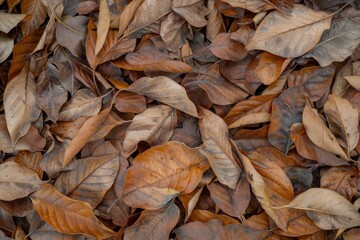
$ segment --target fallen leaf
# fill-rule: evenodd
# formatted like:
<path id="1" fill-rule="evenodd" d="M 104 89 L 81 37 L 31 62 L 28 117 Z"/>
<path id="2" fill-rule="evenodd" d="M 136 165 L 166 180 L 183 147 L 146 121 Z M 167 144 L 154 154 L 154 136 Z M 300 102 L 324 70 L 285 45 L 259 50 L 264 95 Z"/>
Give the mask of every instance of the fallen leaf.
<path id="1" fill-rule="evenodd" d="M 309 102 L 307 102 L 304 109 L 302 116 L 305 129 L 308 136 L 313 143 L 317 146 L 332 153 L 336 154 L 340 156 L 346 160 L 349 160 L 349 158 L 339 144 L 336 138 L 326 126 L 322 119 L 320 118 L 319 114 L 316 109 L 314 109 L 310 106 Z"/>
<path id="2" fill-rule="evenodd" d="M 31 193 L 36 191 L 40 189 L 44 182 L 42 182 L 37 173 L 15 162 L 8 162 L 0 164 L 0 200 L 11 201 L 22 198 L 27 196 Z"/>
<path id="3" fill-rule="evenodd" d="M 23 34 L 26 35 L 35 30 L 39 28 L 41 25 L 46 19 L 47 15 L 46 11 L 46 7 L 43 2 L 42 0 L 25 0 L 21 1 L 21 13 L 26 15 L 21 24 Z"/>
<path id="4" fill-rule="evenodd" d="M 11 54 L 14 46 L 14 40 L 8 37 L 4 36 L 1 33 L 0 36 L 0 63 L 4 62 Z"/>
<path id="5" fill-rule="evenodd" d="M 107 2 L 106 0 L 101 0 L 100 3 L 100 7 L 98 20 L 97 35 L 95 50 L 95 55 L 97 55 L 100 51 L 103 46 L 106 39 L 106 36 L 108 32 L 110 25 L 110 13 Z"/>
<path id="6" fill-rule="evenodd" d="M 331 94 L 325 104 L 324 109 L 329 125 L 330 131 L 337 137 L 339 144 L 347 150 L 347 155 L 349 155 L 350 151 L 354 149 L 358 143 L 359 139 L 358 123 L 359 121 L 358 115 L 358 111 L 354 108 L 348 100 L 339 97 L 335 95 Z"/>
<path id="7" fill-rule="evenodd" d="M 242 219 L 244 215 L 245 211 L 248 206 L 250 202 L 251 196 L 250 187 L 245 177 L 239 179 L 239 181 L 235 189 L 231 189 L 218 183 L 212 183 L 206 186 L 210 192 L 211 197 L 219 208 L 223 211 L 231 216 L 236 217 Z"/>
<path id="8" fill-rule="evenodd" d="M 27 14 L 13 14 L 1 12 L 0 15 L 0 31 L 7 33 L 12 29 L 18 25 L 26 15 Z"/>
<path id="9" fill-rule="evenodd" d="M 336 192 L 335 191 L 323 188 L 310 188 L 310 189 L 294 198 L 289 204 L 281 207 L 282 208 L 293 208 L 297 209 L 304 210 L 307 214 L 314 222 L 319 228 L 326 230 L 355 227 L 360 225 L 360 215 L 357 208 L 353 205 L 345 198 Z"/>
<path id="10" fill-rule="evenodd" d="M 229 33 L 221 33 L 216 36 L 212 42 L 208 47 L 209 50 L 217 57 L 223 60 L 226 60 L 239 61 L 245 58 L 247 54 L 247 52 L 243 44 L 231 39 L 231 34 Z"/>
<path id="11" fill-rule="evenodd" d="M 286 15 L 278 11 L 274 11 L 267 15 L 259 26 L 250 42 L 246 47 L 247 50 L 252 50 L 256 49 L 260 50 L 264 50 L 278 56 L 285 58 L 293 58 L 301 56 L 311 50 L 319 41 L 324 31 L 330 28 L 330 24 L 332 15 L 325 13 L 326 12 L 315 11 L 303 5 L 295 4 L 291 14 L 290 15 Z"/>
<path id="12" fill-rule="evenodd" d="M 152 78 L 148 77 L 143 77 L 139 79 L 129 86 L 126 90 L 133 92 L 149 97 L 173 107 L 190 115 L 196 117 L 198 117 L 197 111 L 195 106 L 188 97 L 184 88 L 168 77 L 162 76 Z M 167 89 L 164 93 L 163 89 Z"/>
<path id="13" fill-rule="evenodd" d="M 358 22 L 351 19 L 345 18 L 340 20 L 335 20 L 333 21 L 329 30 L 325 31 L 317 45 L 313 47 L 309 53 L 304 56 L 307 57 L 313 57 L 319 62 L 320 66 L 326 66 L 336 61 L 344 61 L 347 57 L 351 55 L 357 46 L 360 42 L 360 27 Z"/>
<path id="14" fill-rule="evenodd" d="M 11 139 L 12 145 L 16 143 L 20 137 L 24 136 L 28 132 L 30 128 L 31 123 L 37 120 L 41 112 L 36 103 L 35 86 L 35 79 L 28 67 L 24 67 L 20 74 L 18 75 L 9 82 L 4 92 L 4 103 L 5 115 L 7 126 Z"/>
<path id="15" fill-rule="evenodd" d="M 184 194 L 179 196 L 179 198 L 181 202 L 185 209 L 185 222 L 187 222 L 198 202 L 204 187 L 200 187 L 202 188 L 196 188 L 195 190 L 188 194 Z"/>
<path id="16" fill-rule="evenodd" d="M 305 99 L 304 94 L 301 87 L 297 86 L 294 86 L 287 89 L 279 95 L 279 97 L 275 98 L 272 103 L 272 112 L 271 119 L 268 136 L 269 141 L 272 145 L 286 154 L 289 150 L 292 143 L 290 136 L 290 127 L 295 123 L 299 123 L 302 119 L 302 115 L 305 103 Z"/>
<path id="17" fill-rule="evenodd" d="M 195 149 L 190 149 L 181 143 L 175 142 L 168 142 L 163 145 L 153 147 L 137 156 L 132 163 L 132 165 L 127 172 L 123 194 L 123 198 L 126 204 L 133 207 L 139 207 L 151 210 L 158 209 L 164 206 L 172 198 L 179 194 L 186 194 L 192 192 L 198 184 L 204 171 L 208 168 L 208 164 L 205 158 Z"/>
<path id="18" fill-rule="evenodd" d="M 178 0 L 173 0 L 172 3 L 172 10 L 176 13 L 183 17 L 188 23 L 195 27 L 204 27 L 207 23 L 207 21 L 206 16 L 211 12 L 203 5 L 205 4 L 201 1 L 195 0 L 186 1 Z"/>
<path id="19" fill-rule="evenodd" d="M 263 11 L 269 10 L 273 8 L 273 6 L 265 1 L 263 0 L 220 0 L 223 2 L 227 3 L 233 7 L 238 7 L 243 8 L 256 13 Z"/>
<path id="20" fill-rule="evenodd" d="M 151 146 L 163 144 L 168 141 L 173 133 L 173 130 L 176 126 L 176 112 L 174 108 L 164 105 L 159 105 L 147 109 L 142 113 L 136 115 L 127 129 L 124 141 L 124 149 L 126 153 L 132 152 L 136 149 L 137 145 L 140 141 L 144 141 L 148 142 Z"/>
<path id="21" fill-rule="evenodd" d="M 138 220 L 132 225 L 125 229 L 124 240 L 137 239 L 154 239 L 165 240 L 169 239 L 169 235 L 171 231 L 177 223 L 180 216 L 180 211 L 174 202 L 172 202 L 160 209 L 156 210 L 144 210 L 141 214 Z"/>
<path id="22" fill-rule="evenodd" d="M 115 235 L 115 233 L 104 225 L 96 218 L 91 206 L 87 203 L 69 198 L 56 191 L 54 187 L 51 184 L 45 183 L 41 189 L 31 195 L 31 199 L 35 210 L 45 222 L 49 224 L 59 232 L 71 234 L 84 234 L 101 239 L 107 238 Z M 62 224 L 62 222 L 66 222 L 70 224 Z"/>
<path id="23" fill-rule="evenodd" d="M 357 168 L 353 166 L 340 166 L 338 167 L 332 167 L 329 169 L 325 170 L 321 177 L 320 187 L 330 189 L 336 191 L 340 194 L 345 197 L 346 197 L 350 202 L 357 191 L 357 180 L 359 173 Z"/>
<path id="24" fill-rule="evenodd" d="M 199 121 L 199 128 L 202 136 L 203 144 L 201 153 L 205 155 L 209 162 L 215 174 L 218 178 L 220 182 L 226 185 L 232 189 L 235 189 L 241 173 L 240 168 L 236 163 L 232 153 L 228 130 L 226 124 L 220 117 L 208 110 L 202 108 L 201 113 L 202 117 Z M 214 123 L 218 127 L 214 128 Z"/>

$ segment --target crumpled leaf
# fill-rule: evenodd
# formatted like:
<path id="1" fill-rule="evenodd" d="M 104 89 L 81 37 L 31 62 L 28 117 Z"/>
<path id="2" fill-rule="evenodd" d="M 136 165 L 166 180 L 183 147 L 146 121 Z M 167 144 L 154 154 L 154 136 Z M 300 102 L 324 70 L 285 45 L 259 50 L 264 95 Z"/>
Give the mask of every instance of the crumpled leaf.
<path id="1" fill-rule="evenodd" d="M 8 13 L 0 12 L 0 31 L 7 33 L 12 29 L 17 26 L 17 24 L 27 15 L 25 14 L 12 14 Z"/>

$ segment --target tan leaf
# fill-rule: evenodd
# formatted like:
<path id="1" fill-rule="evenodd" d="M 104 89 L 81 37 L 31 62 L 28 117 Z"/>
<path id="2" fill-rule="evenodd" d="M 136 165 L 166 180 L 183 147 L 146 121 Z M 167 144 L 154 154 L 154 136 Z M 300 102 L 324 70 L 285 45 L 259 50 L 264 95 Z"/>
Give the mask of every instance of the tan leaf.
<path id="1" fill-rule="evenodd" d="M 159 105 L 147 109 L 142 113 L 136 115 L 127 129 L 124 141 L 124 149 L 126 153 L 132 152 L 136 149 L 137 145 L 140 141 L 145 141 L 152 145 L 160 145 L 164 143 L 169 140 L 177 123 L 176 118 L 176 111 L 174 108 L 164 105 Z"/>
<path id="2" fill-rule="evenodd" d="M 19 151 L 17 155 L 16 154 L 15 162 L 16 162 L 21 165 L 28 168 L 37 173 L 40 178 L 41 179 L 43 175 L 43 171 L 40 167 L 40 161 L 42 157 L 42 156 L 41 152 L 38 152 L 32 153 L 28 151 Z"/>
<path id="3" fill-rule="evenodd" d="M 179 196 L 179 198 L 181 202 L 185 209 L 185 222 L 187 222 L 194 209 L 198 202 L 204 187 L 199 187 L 201 188 L 196 188 L 195 190 L 188 194 L 184 194 Z"/>
<path id="4" fill-rule="evenodd" d="M 210 12 L 207 18 L 208 18 L 208 23 L 206 27 L 206 37 L 212 42 L 219 33 L 224 32 L 225 32 L 225 25 L 222 16 L 216 7 L 216 2 L 215 0 L 211 0 L 209 1 L 208 2 L 207 7 L 210 11 Z"/>
<path id="5" fill-rule="evenodd" d="M 210 192 L 211 197 L 219 208 L 223 211 L 231 216 L 236 217 L 242 219 L 246 209 L 250 203 L 251 195 L 250 187 L 245 176 L 239 180 L 235 189 L 233 190 L 229 188 L 218 183 L 212 183 L 207 186 Z"/>
<path id="6" fill-rule="evenodd" d="M 27 67 L 25 67 L 20 74 L 11 80 L 6 87 L 4 94 L 4 102 L 5 116 L 8 129 L 11 139 L 12 144 L 15 144 L 19 138 L 23 136 L 29 131 L 31 123 L 37 120 L 41 112 L 36 103 L 35 88 L 35 81 L 34 77 Z"/>
<path id="7" fill-rule="evenodd" d="M 224 121 L 220 117 L 208 110 L 202 109 L 201 111 L 202 117 L 199 121 L 199 126 L 201 134 L 203 141 L 202 154 L 204 154 L 208 160 L 213 170 L 218 178 L 220 182 L 226 185 L 232 189 L 235 189 L 241 173 L 240 169 L 235 160 L 232 154 L 231 144 L 228 135 L 229 135 L 227 127 Z"/>
<path id="8" fill-rule="evenodd" d="M 266 85 L 268 85 L 274 82 L 278 79 L 289 63 L 290 63 L 291 59 L 287 59 L 277 56 L 271 54 L 267 52 L 263 52 L 255 56 L 251 61 L 246 72 L 246 80 L 250 82 L 260 82 Z"/>
<path id="9" fill-rule="evenodd" d="M 231 34 L 229 33 L 219 33 L 208 47 L 209 50 L 217 57 L 223 60 L 239 61 L 245 58 L 247 54 L 247 52 L 243 44 L 231 39 Z"/>
<path id="10" fill-rule="evenodd" d="M 229 4 L 233 7 L 238 7 L 243 8 L 256 13 L 259 12 L 269 10 L 273 8 L 273 6 L 263 0 L 221 0 L 221 1 Z"/>
<path id="11" fill-rule="evenodd" d="M 141 37 L 144 33 L 155 32 L 149 26 L 159 20 L 166 15 L 171 12 L 172 1 L 152 0 L 144 0 L 144 2 L 138 7 L 134 17 L 128 25 L 124 32 L 122 38 L 127 37 Z M 139 5 L 136 3 L 136 7 Z M 146 28 L 149 27 L 149 29 Z"/>
<path id="12" fill-rule="evenodd" d="M 339 157 L 334 154 L 327 151 L 315 145 L 310 139 L 306 133 L 305 126 L 301 123 L 296 123 L 291 126 L 290 131 L 291 138 L 294 142 L 298 153 L 303 157 L 309 159 L 314 160 L 320 163 L 330 166 L 335 166 L 348 165 L 348 162 Z"/>
<path id="13" fill-rule="evenodd" d="M 106 38 L 110 25 L 110 13 L 107 2 L 106 0 L 100 0 L 100 7 L 98 19 L 97 32 L 97 36 L 95 50 L 95 55 L 97 55 L 100 51 L 105 42 Z"/>
<path id="14" fill-rule="evenodd" d="M 56 229 L 58 232 L 72 234 L 84 234 L 101 239 L 107 238 L 115 235 L 115 233 L 100 222 L 95 216 L 90 205 L 87 203 L 69 198 L 56 191 L 52 185 L 45 183 L 40 190 L 32 194 L 31 198 L 35 211 L 39 214 L 42 219 Z M 68 224 L 61 224 L 65 222 Z"/>
<path id="15" fill-rule="evenodd" d="M 161 23 L 160 31 L 160 35 L 163 41 L 167 44 L 167 48 L 172 51 L 176 52 L 184 45 L 186 41 L 186 37 L 190 32 L 188 25 L 185 20 L 179 15 L 174 12 L 171 12 Z"/>
<path id="16" fill-rule="evenodd" d="M 27 15 L 25 14 L 13 14 L 1 12 L 0 15 L 0 31 L 7 33 L 12 29 L 17 26 L 17 24 Z"/>
<path id="17" fill-rule="evenodd" d="M 47 14 L 46 10 L 46 6 L 44 5 L 42 0 L 23 0 L 25 1 L 21 1 L 21 12 L 22 14 L 26 14 L 26 16 L 23 20 L 21 25 L 23 34 L 26 35 L 35 30 L 39 28 L 40 28 L 41 24 L 46 20 Z"/>
<path id="18" fill-rule="evenodd" d="M 358 22 L 350 18 L 342 18 L 344 19 L 335 20 L 333 21 L 329 30 L 325 31 L 321 38 L 319 42 L 309 53 L 304 56 L 307 57 L 313 57 L 319 62 L 320 66 L 326 66 L 330 64 L 335 61 L 343 61 L 352 54 L 360 42 L 360 27 Z"/>
<path id="19" fill-rule="evenodd" d="M 119 20 L 120 20 L 119 23 L 118 38 L 119 37 L 124 33 L 124 31 L 128 26 L 128 25 L 135 16 L 136 12 L 139 7 L 144 1 L 145 0 L 133 0 L 135 1 L 131 1 L 128 5 L 127 4 L 124 10 L 121 14 Z"/>
<path id="20" fill-rule="evenodd" d="M 281 204 L 281 203 L 290 202 L 293 196 L 293 189 L 290 181 L 281 168 L 274 162 L 266 158 L 263 158 L 267 161 L 264 163 L 257 161 L 254 157 L 251 162 L 248 157 L 237 151 L 247 175 L 246 176 L 252 188 L 252 190 L 264 210 L 274 221 L 281 230 L 287 231 L 287 227 L 288 219 L 290 215 L 290 211 L 286 209 L 274 209 L 273 206 Z"/>
<path id="21" fill-rule="evenodd" d="M 349 160 L 349 158 L 339 144 L 336 138 L 326 126 L 322 119 L 320 118 L 319 114 L 316 109 L 312 109 L 308 101 L 304 109 L 302 117 L 304 126 L 307 134 L 311 141 L 317 146 L 325 150 L 338 155 L 347 160 Z"/>
<path id="22" fill-rule="evenodd" d="M 10 201 L 28 196 L 31 193 L 40 189 L 43 184 L 37 173 L 27 168 L 22 166 L 15 162 L 8 162 L 0 164 L 0 200 Z"/>
<path id="23" fill-rule="evenodd" d="M 264 0 L 272 5 L 277 9 L 280 11 L 285 13 L 286 14 L 291 14 L 292 10 L 294 6 L 294 0 Z"/>
<path id="24" fill-rule="evenodd" d="M 123 112 L 141 113 L 142 112 L 147 109 L 146 108 L 146 100 L 144 96 L 134 93 L 126 91 L 121 91 L 116 97 L 114 101 L 115 101 L 115 107 L 118 111 Z"/>
<path id="25" fill-rule="evenodd" d="M 147 209 L 157 209 L 165 205 L 174 195 L 179 193 L 186 194 L 192 192 L 200 182 L 203 172 L 209 167 L 205 158 L 199 154 L 198 150 L 188 148 L 184 144 L 176 142 L 168 142 L 163 145 L 153 147 L 138 155 L 134 160 L 131 167 L 128 169 L 123 193 L 125 203 L 130 206 L 135 207 L 139 207 Z"/>
<path id="26" fill-rule="evenodd" d="M 62 163 L 62 167 L 65 167 L 72 159 L 83 147 L 99 129 L 102 123 L 110 113 L 112 105 L 109 106 L 109 107 L 99 112 L 99 114 L 88 118 L 81 127 L 75 137 L 70 141 L 69 145 L 65 149 L 64 155 Z"/>
<path id="27" fill-rule="evenodd" d="M 273 100 L 277 95 L 275 94 L 271 94 L 269 95 L 252 96 L 248 99 L 238 102 L 228 113 L 224 118 L 224 120 L 230 128 L 234 128 L 239 127 L 250 124 L 262 123 L 265 122 L 270 121 L 271 115 L 271 108 Z M 259 114 L 263 114 L 265 117 L 259 117 Z"/>
<path id="28" fill-rule="evenodd" d="M 93 116 L 97 114 L 101 109 L 102 97 L 97 97 L 91 90 L 86 88 L 87 89 L 81 89 L 75 92 L 75 93 L 71 99 L 63 105 L 60 111 L 59 116 L 59 121 L 73 121 L 83 116 Z"/>
<path id="29" fill-rule="evenodd" d="M 14 44 L 14 40 L 8 37 L 4 36 L 0 32 L 0 63 L 4 62 L 11 54 L 13 50 Z"/>
<path id="30" fill-rule="evenodd" d="M 172 3 L 172 7 L 173 11 L 182 16 L 187 22 L 193 26 L 198 28 L 203 27 L 207 24 L 207 21 L 206 16 L 211 12 L 203 5 L 205 4 L 201 1 L 195 0 L 186 1 L 178 0 L 173 0 Z"/>
<path id="31" fill-rule="evenodd" d="M 287 205 L 280 207 L 283 208 L 293 208 L 303 210 L 305 210 L 307 214 L 314 222 L 319 228 L 326 230 L 355 227 L 360 225 L 360 215 L 357 208 L 353 205 L 345 198 L 336 192 L 335 191 L 323 188 L 310 188 L 310 189 L 301 194 L 296 197 Z"/>
<path id="32" fill-rule="evenodd" d="M 124 240 L 144 239 L 155 240 L 165 240 L 169 239 L 170 232 L 176 225 L 180 216 L 180 211 L 174 202 L 172 202 L 160 209 L 156 210 L 144 210 L 136 222 L 125 230 Z"/>
<path id="33" fill-rule="evenodd" d="M 345 197 L 346 197 L 350 202 L 357 191 L 357 179 L 359 175 L 359 172 L 357 168 L 353 166 L 340 166 L 338 167 L 332 167 L 329 169 L 325 170 L 321 176 L 320 187 L 330 189 L 336 191 Z"/>
<path id="34" fill-rule="evenodd" d="M 188 97 L 184 88 L 168 77 L 162 76 L 152 78 L 148 77 L 143 77 L 139 79 L 129 86 L 127 90 L 133 92 L 149 97 L 173 107 L 190 115 L 196 117 L 198 117 L 197 111 L 195 106 Z M 166 89 L 166 91 L 163 90 Z"/>
<path id="35" fill-rule="evenodd" d="M 118 154 L 106 154 L 104 155 L 85 158 L 74 161 L 76 167 L 71 170 L 63 172 L 57 179 L 54 185 L 59 192 L 70 197 L 70 198 L 87 202 L 94 208 L 101 202 L 107 190 L 113 185 L 119 166 L 119 159 Z"/>
<path id="36" fill-rule="evenodd" d="M 325 104 L 324 109 L 329 125 L 330 131 L 337 137 L 339 144 L 347 150 L 347 155 L 349 155 L 350 151 L 354 149 L 358 143 L 359 139 L 358 122 L 359 124 L 358 112 L 351 104 L 348 100 L 339 97 L 333 94 L 330 94 Z"/>
<path id="37" fill-rule="evenodd" d="M 247 50 L 253 50 L 255 49 L 264 50 L 278 56 L 286 58 L 294 58 L 303 55 L 313 48 L 319 41 L 323 32 L 327 29 L 329 29 L 332 15 L 319 11 L 315 11 L 303 5 L 295 4 L 293 9 L 291 15 L 286 15 L 278 11 L 274 11 L 268 14 L 259 26 L 250 42 L 246 47 Z"/>
<path id="38" fill-rule="evenodd" d="M 38 78 L 35 90 L 36 90 L 36 100 L 37 104 L 41 109 L 45 111 L 48 116 L 54 123 L 58 120 L 59 116 L 60 109 L 67 100 L 67 96 L 68 92 L 64 89 L 59 80 L 59 73 L 56 67 L 51 64 L 47 64 L 43 71 Z"/>

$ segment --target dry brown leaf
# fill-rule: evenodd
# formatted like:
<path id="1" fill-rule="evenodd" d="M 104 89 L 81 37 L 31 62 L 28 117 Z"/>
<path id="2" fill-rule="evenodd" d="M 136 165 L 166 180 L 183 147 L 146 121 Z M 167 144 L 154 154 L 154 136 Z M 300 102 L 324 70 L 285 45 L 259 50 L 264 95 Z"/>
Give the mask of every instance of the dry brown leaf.
<path id="1" fill-rule="evenodd" d="M 230 128 L 234 128 L 243 126 L 251 124 L 262 123 L 270 121 L 271 115 L 271 108 L 273 100 L 276 96 L 276 94 L 271 94 L 267 95 L 253 96 L 248 99 L 238 102 L 228 113 L 224 118 L 224 120 Z"/>
<path id="2" fill-rule="evenodd" d="M 119 20 L 119 24 L 118 37 L 120 37 L 124 32 L 124 31 L 128 26 L 128 25 L 135 16 L 136 12 L 139 7 L 144 1 L 145 0 L 136 0 L 132 1 L 126 6 L 124 10 L 121 14 Z"/>
<path id="3" fill-rule="evenodd" d="M 249 183 L 248 183 L 246 178 L 242 177 L 237 184 L 236 188 L 234 190 L 222 185 L 218 183 L 212 183 L 207 186 L 210 192 L 211 197 L 219 208 L 223 211 L 231 216 L 236 217 L 242 219 L 246 209 L 250 203 L 251 195 Z"/>
<path id="4" fill-rule="evenodd" d="M 12 29 L 17 26 L 20 21 L 27 15 L 23 14 L 13 14 L 1 12 L 0 15 L 0 31 L 7 33 Z"/>
<path id="5" fill-rule="evenodd" d="M 137 144 L 141 141 L 147 141 L 151 146 L 164 144 L 169 140 L 173 133 L 173 131 L 176 126 L 177 119 L 176 118 L 176 111 L 174 108 L 164 105 L 156 105 L 158 106 L 151 107 L 147 109 L 142 113 L 136 115 L 127 129 L 124 141 L 124 146 L 125 154 L 133 152 L 137 148 Z"/>
<path id="6" fill-rule="evenodd" d="M 133 92 L 149 97 L 173 107 L 190 115 L 198 118 L 197 110 L 193 102 L 189 99 L 184 88 L 168 77 L 162 76 L 152 78 L 148 77 L 143 77 L 139 79 L 129 86 L 126 90 Z M 163 90 L 166 89 L 166 91 Z"/>
<path id="7" fill-rule="evenodd" d="M 60 109 L 67 100 L 67 91 L 64 89 L 59 80 L 60 77 L 57 68 L 51 64 L 47 64 L 45 68 L 39 77 L 35 88 L 36 94 L 36 102 L 39 107 L 48 115 L 49 119 L 55 123 L 58 120 L 59 116 Z"/>
<path id="8" fill-rule="evenodd" d="M 84 234 L 101 239 L 107 238 L 115 235 L 115 233 L 100 222 L 95 216 L 90 205 L 87 203 L 69 198 L 56 191 L 52 185 L 45 183 L 41 189 L 32 194 L 31 198 L 35 211 L 39 214 L 42 219 L 56 229 L 58 232 L 72 234 Z M 61 224 L 65 222 L 69 224 Z"/>
<path id="9" fill-rule="evenodd" d="M 35 30 L 38 29 L 45 20 L 47 16 L 46 10 L 46 6 L 44 4 L 42 0 L 25 0 L 21 1 L 21 12 L 22 14 L 26 14 L 26 16 L 23 20 L 21 25 L 23 34 L 26 35 Z"/>
<path id="10" fill-rule="evenodd" d="M 337 138 L 340 145 L 347 150 L 347 155 L 349 155 L 350 151 L 354 149 L 358 143 L 359 139 L 358 122 L 359 124 L 358 112 L 351 104 L 348 100 L 339 97 L 333 94 L 330 94 L 325 104 L 324 109 L 329 125 L 330 130 Z"/>
<path id="11" fill-rule="evenodd" d="M 20 74 L 11 80 L 6 87 L 4 94 L 4 103 L 5 115 L 7 126 L 11 139 L 12 146 L 17 142 L 19 138 L 23 136 L 29 131 L 31 123 L 35 121 L 39 118 L 41 111 L 36 103 L 35 86 L 35 79 L 28 67 L 24 67 Z"/>
<path id="12" fill-rule="evenodd" d="M 0 164 L 0 200 L 10 201 L 28 196 L 31 193 L 40 189 L 44 182 L 42 182 L 37 173 L 15 162 L 8 162 Z"/>
<path id="13" fill-rule="evenodd" d="M 316 109 L 314 109 L 310 106 L 309 102 L 307 102 L 304 109 L 302 116 L 303 123 L 307 134 L 311 141 L 317 146 L 332 153 L 336 154 L 340 156 L 346 160 L 350 160 L 348 156 L 341 147 L 338 142 L 336 138 L 326 126 L 322 119 L 320 118 L 319 114 Z"/>
<path id="14" fill-rule="evenodd" d="M 264 50 L 278 56 L 286 58 L 294 58 L 303 55 L 312 49 L 319 41 L 324 31 L 330 28 L 330 24 L 332 15 L 325 13 L 326 12 L 315 11 L 303 5 L 295 4 L 291 14 L 290 15 L 286 15 L 278 11 L 274 11 L 268 14 L 259 26 L 250 42 L 246 47 L 247 50 L 252 50 L 256 49 L 260 50 Z"/>
<path id="15" fill-rule="evenodd" d="M 172 3 L 172 10 L 176 13 L 183 17 L 187 22 L 193 26 L 198 28 L 207 25 L 207 21 L 206 16 L 211 12 L 204 5 L 203 1 L 195 0 L 189 0 L 185 1 L 181 0 L 173 0 Z"/>
<path id="16" fill-rule="evenodd" d="M 337 167 L 332 167 L 324 171 L 321 177 L 320 187 L 330 189 L 336 191 L 345 197 L 346 197 L 350 202 L 357 191 L 357 179 L 359 175 L 359 172 L 357 168 L 353 166 L 341 166 Z"/>
<path id="17" fill-rule="evenodd" d="M 188 194 L 184 194 L 179 196 L 179 198 L 181 202 L 185 209 L 185 222 L 189 221 L 188 220 L 199 200 L 199 199 L 204 187 L 199 187 L 201 188 L 196 188 L 195 190 Z"/>
<path id="18" fill-rule="evenodd" d="M 289 204 L 281 207 L 282 208 L 293 208 L 297 209 L 304 210 L 307 214 L 314 222 L 319 228 L 326 230 L 355 227 L 360 225 L 360 214 L 358 213 L 358 209 L 345 198 L 336 192 L 335 191 L 323 188 L 310 188 L 310 189 L 294 198 Z"/>
<path id="19" fill-rule="evenodd" d="M 269 141 L 272 145 L 286 154 L 289 150 L 291 146 L 292 142 L 290 136 L 290 129 L 293 124 L 301 122 L 302 115 L 305 103 L 305 99 L 303 89 L 299 86 L 294 86 L 287 89 L 280 94 L 279 97 L 275 98 L 272 103 L 272 113 L 268 136 Z"/>
<path id="20" fill-rule="evenodd" d="M 59 113 L 58 121 L 73 121 L 79 118 L 84 116 L 88 117 L 96 115 L 101 110 L 102 97 L 98 97 L 89 89 L 78 89 L 70 100 L 63 105 Z"/>
<path id="21" fill-rule="evenodd" d="M 223 214 L 215 214 L 209 211 L 205 210 L 195 209 L 192 213 L 189 218 L 189 222 L 199 222 L 197 221 L 204 222 L 208 222 L 209 220 L 216 219 L 221 220 L 221 221 L 224 225 L 231 224 L 237 224 L 240 222 L 235 219 L 227 215 Z"/>
<path id="22" fill-rule="evenodd" d="M 85 158 L 74 161 L 75 167 L 69 171 L 63 172 L 57 179 L 54 185 L 59 192 L 70 197 L 70 198 L 82 201 L 87 202 L 94 208 L 100 203 L 107 191 L 112 185 L 115 179 L 119 166 L 119 159 L 118 154 L 106 154 L 104 155 Z"/>
<path id="23" fill-rule="evenodd" d="M 260 82 L 266 85 L 268 85 L 276 81 L 280 76 L 292 59 L 287 59 L 277 56 L 271 54 L 267 52 L 263 52 L 255 56 L 251 61 L 248 67 L 246 74 L 246 80 L 250 82 Z"/>
<path id="24" fill-rule="evenodd" d="M 204 154 L 208 160 L 213 170 L 221 183 L 222 183 L 233 189 L 235 189 L 241 173 L 240 168 L 237 164 L 232 154 L 231 145 L 228 134 L 229 135 L 227 127 L 224 121 L 220 117 L 208 110 L 202 108 L 201 113 L 202 117 L 199 121 L 199 126 L 202 138 L 203 139 L 202 154 Z M 215 124 L 217 127 L 213 128 Z"/>
<path id="25" fill-rule="evenodd" d="M 125 229 L 124 240 L 142 239 L 157 240 L 165 240 L 169 239 L 169 235 L 171 231 L 176 225 L 180 216 L 180 211 L 174 202 L 172 202 L 160 209 L 156 210 L 144 210 L 141 214 L 138 220 L 132 225 Z"/>
<path id="26" fill-rule="evenodd" d="M 290 131 L 291 138 L 294 142 L 298 153 L 303 157 L 309 159 L 314 160 L 320 163 L 330 166 L 334 166 L 349 165 L 346 161 L 332 153 L 325 150 L 315 145 L 310 139 L 306 133 L 305 126 L 301 123 L 296 123 L 291 126 Z"/>
<path id="27" fill-rule="evenodd" d="M 248 157 L 237 151 L 243 165 L 248 180 L 257 199 L 265 211 L 282 231 L 287 231 L 287 226 L 290 213 L 289 209 L 274 209 L 273 206 L 283 203 L 292 201 L 293 195 L 293 191 L 291 183 L 289 179 L 277 164 L 268 159 L 265 164 L 258 162 L 254 159 L 251 161 Z"/>
<path id="28" fill-rule="evenodd" d="M 97 35 L 95 49 L 95 55 L 98 55 L 105 42 L 106 38 L 110 25 L 110 13 L 107 2 L 106 0 L 100 0 L 100 7 L 98 19 L 97 30 Z"/>
<path id="29" fill-rule="evenodd" d="M 245 58 L 247 54 L 247 52 L 243 44 L 231 39 L 231 34 L 229 33 L 221 33 L 216 36 L 212 42 L 208 47 L 209 50 L 217 57 L 223 60 L 226 60 L 239 61 Z"/>
<path id="30" fill-rule="evenodd" d="M 163 145 L 153 147 L 137 156 L 132 163 L 132 166 L 128 169 L 123 193 L 123 198 L 126 204 L 133 207 L 139 207 L 151 210 L 163 207 L 167 202 L 178 194 L 186 194 L 192 192 L 196 187 L 200 181 L 203 173 L 209 166 L 206 159 L 195 149 L 190 149 L 181 143 L 175 142 L 168 142 Z"/>

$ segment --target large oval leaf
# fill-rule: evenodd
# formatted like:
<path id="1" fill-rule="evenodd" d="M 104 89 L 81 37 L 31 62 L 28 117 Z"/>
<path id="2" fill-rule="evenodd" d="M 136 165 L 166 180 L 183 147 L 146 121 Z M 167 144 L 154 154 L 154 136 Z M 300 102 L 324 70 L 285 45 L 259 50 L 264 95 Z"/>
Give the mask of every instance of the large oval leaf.
<path id="1" fill-rule="evenodd" d="M 259 49 L 260 50 L 264 50 L 278 56 L 286 58 L 294 58 L 303 55 L 313 48 L 319 41 L 325 29 L 329 29 L 332 15 L 319 11 L 315 11 L 303 5 L 295 4 L 291 14 L 290 15 L 286 15 L 278 11 L 273 11 L 261 22 L 249 44 L 245 47 L 249 50 Z"/>
<path id="2" fill-rule="evenodd" d="M 184 88 L 168 77 L 162 76 L 152 78 L 148 77 L 143 77 L 139 79 L 129 86 L 127 90 L 133 92 L 152 98 L 160 102 L 164 103 L 182 111 L 194 117 L 198 117 L 195 105 L 188 97 Z"/>
<path id="3" fill-rule="evenodd" d="M 360 226 L 360 214 L 355 206 L 345 198 L 335 191 L 323 188 L 310 188 L 310 189 L 299 195 L 295 198 L 287 205 L 280 207 L 283 208 L 293 208 L 298 209 L 305 210 L 308 216 L 313 220 L 316 225 L 322 229 L 327 230 L 343 228 L 349 228 L 357 226 Z"/>
<path id="4" fill-rule="evenodd" d="M 207 160 L 195 149 L 188 148 L 184 144 L 177 142 L 169 142 L 160 146 L 155 146 L 140 154 L 135 158 L 127 173 L 123 193 L 125 203 L 132 207 L 137 207 L 149 209 L 157 209 L 163 206 L 173 197 L 179 193 L 186 194 L 192 192 L 200 182 L 203 173 L 209 166 Z"/>
<path id="5" fill-rule="evenodd" d="M 31 198 L 35 211 L 39 214 L 42 219 L 56 229 L 58 232 L 72 234 L 84 234 L 101 239 L 107 238 L 115 235 L 115 233 L 104 225 L 96 218 L 91 206 L 88 203 L 72 199 L 63 195 L 55 190 L 55 189 L 51 184 L 45 183 L 40 190 L 32 194 Z"/>

